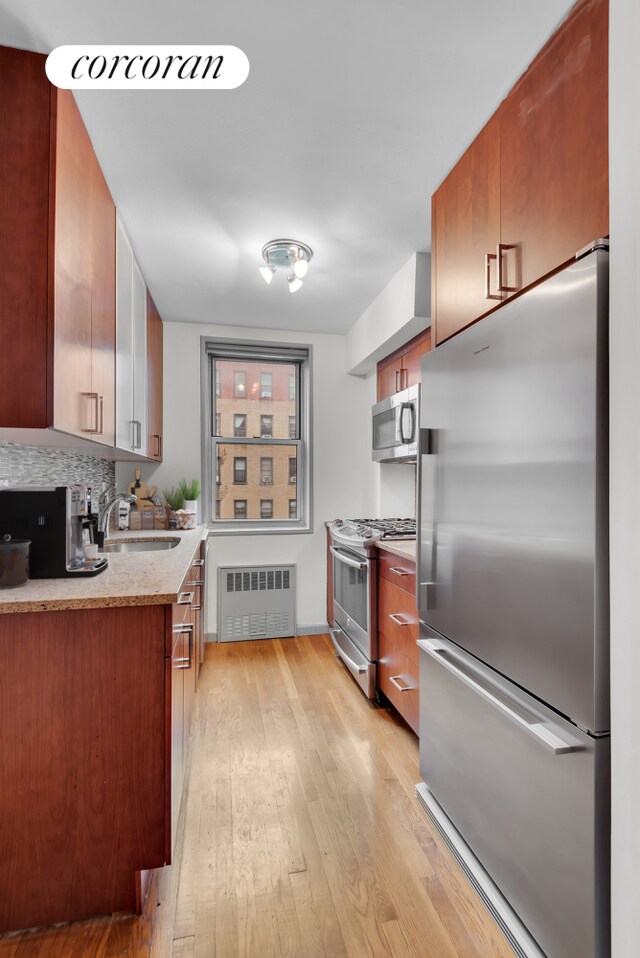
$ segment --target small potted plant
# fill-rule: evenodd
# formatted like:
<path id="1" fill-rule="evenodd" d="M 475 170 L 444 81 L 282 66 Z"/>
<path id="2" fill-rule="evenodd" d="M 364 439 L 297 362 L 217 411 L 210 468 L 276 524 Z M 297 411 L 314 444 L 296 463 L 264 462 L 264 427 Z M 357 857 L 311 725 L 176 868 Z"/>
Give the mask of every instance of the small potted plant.
<path id="1" fill-rule="evenodd" d="M 181 479 L 178 484 L 178 488 L 183 497 L 183 504 L 182 508 L 187 512 L 192 512 L 197 519 L 197 503 L 200 496 L 201 489 L 199 479 L 194 479 L 189 482 L 185 479 Z"/>
<path id="2" fill-rule="evenodd" d="M 176 529 L 178 526 L 178 521 L 176 515 L 177 511 L 182 509 L 184 504 L 184 496 L 179 485 L 178 488 L 163 489 L 163 495 L 167 505 L 168 519 L 168 525 L 169 529 Z"/>

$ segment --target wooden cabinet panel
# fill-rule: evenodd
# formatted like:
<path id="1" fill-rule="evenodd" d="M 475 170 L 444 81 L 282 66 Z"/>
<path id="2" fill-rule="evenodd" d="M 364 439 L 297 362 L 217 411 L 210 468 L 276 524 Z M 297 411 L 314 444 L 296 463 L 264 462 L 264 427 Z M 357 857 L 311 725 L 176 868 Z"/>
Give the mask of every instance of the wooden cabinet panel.
<path id="1" fill-rule="evenodd" d="M 92 219 L 91 212 L 93 151 L 71 91 L 59 90 L 57 94 L 57 116 L 55 158 L 55 226 L 54 249 L 55 270 L 54 289 L 54 425 L 61 430 L 80 436 L 86 436 L 96 428 L 98 417 L 97 403 L 91 398 L 91 333 Z"/>
<path id="2" fill-rule="evenodd" d="M 608 180 L 608 5 L 606 0 L 583 0 L 553 36 L 501 105 L 501 242 L 515 246 L 514 255 L 507 252 L 503 261 L 513 267 L 505 285 L 525 288 L 574 257 L 575 253 L 593 240 L 609 233 Z"/>
<path id="3" fill-rule="evenodd" d="M 171 693 L 170 712 L 171 718 L 170 789 L 171 793 L 170 812 L 171 835 L 170 852 L 166 862 L 172 862 L 184 780 L 185 753 L 184 736 L 184 708 L 185 692 L 183 666 L 187 646 L 186 633 L 179 631 L 173 633 L 174 640 L 171 658 Z"/>
<path id="4" fill-rule="evenodd" d="M 489 121 L 432 197 L 432 229 L 433 319 L 435 327 L 435 344 L 440 343 L 496 306 L 502 299 L 496 288 L 496 247 L 500 240 L 500 117 L 497 112 Z M 489 281 L 490 289 L 486 289 L 487 265 L 490 271 Z"/>
<path id="5" fill-rule="evenodd" d="M 422 357 L 431 349 L 431 328 L 421 332 L 407 343 L 392 353 L 377 365 L 377 402 L 420 382 Z"/>
<path id="6" fill-rule="evenodd" d="M 0 930 L 12 930 L 135 909 L 137 870 L 162 866 L 165 859 L 165 662 L 164 647 L 165 611 L 163 606 L 135 607 L 0 615 L 0 653 L 4 666 L 0 674 L 0 727 L 2 731 L 2 781 L 0 800 Z"/>
<path id="7" fill-rule="evenodd" d="M 163 425 L 163 327 L 161 318 L 150 295 L 147 290 L 147 374 L 148 396 L 148 456 L 157 461 L 162 461 Z"/>
<path id="8" fill-rule="evenodd" d="M 378 552 L 378 575 L 388 580 L 401 589 L 412 594 L 415 598 L 416 590 L 416 564 L 409 560 L 386 551 L 381 548 Z"/>
<path id="9" fill-rule="evenodd" d="M 96 158 L 92 152 L 92 265 L 91 298 L 91 389 L 97 400 L 98 432 L 91 438 L 112 447 L 115 442 L 115 207 Z"/>
<path id="10" fill-rule="evenodd" d="M 378 666 L 378 679 L 380 689 L 392 703 L 415 733 L 419 735 L 419 674 L 417 664 L 399 651 L 392 642 L 386 642 L 382 634 L 380 640 L 381 651 Z"/>
<path id="11" fill-rule="evenodd" d="M 378 632 L 384 634 L 389 641 L 394 643 L 398 650 L 417 663 L 418 659 L 418 652 L 416 644 L 419 636 L 419 617 L 415 597 L 385 579 L 379 579 L 378 588 Z"/>
<path id="12" fill-rule="evenodd" d="M 45 57 L 0 46 L 0 128 L 0 413 L 0 427 L 45 428 L 50 424 L 50 376 L 47 369 L 49 354 L 47 337 L 49 296 L 48 257 L 49 231 L 49 170 L 51 87 L 43 81 Z"/>

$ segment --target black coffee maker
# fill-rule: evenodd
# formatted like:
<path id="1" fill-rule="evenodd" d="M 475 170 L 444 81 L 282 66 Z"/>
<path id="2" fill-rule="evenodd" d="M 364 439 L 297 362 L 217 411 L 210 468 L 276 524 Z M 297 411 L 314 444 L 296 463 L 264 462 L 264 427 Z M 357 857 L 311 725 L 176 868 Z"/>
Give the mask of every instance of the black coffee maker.
<path id="1" fill-rule="evenodd" d="M 8 533 L 14 538 L 26 538 L 31 540 L 30 555 L 30 578 L 52 578 L 97 575 L 108 566 L 107 558 L 101 556 L 96 560 L 88 560 L 85 555 L 85 546 L 95 541 L 94 534 L 99 516 L 92 510 L 91 486 L 81 484 L 54 487 L 17 487 L 0 490 L 0 536 Z"/>

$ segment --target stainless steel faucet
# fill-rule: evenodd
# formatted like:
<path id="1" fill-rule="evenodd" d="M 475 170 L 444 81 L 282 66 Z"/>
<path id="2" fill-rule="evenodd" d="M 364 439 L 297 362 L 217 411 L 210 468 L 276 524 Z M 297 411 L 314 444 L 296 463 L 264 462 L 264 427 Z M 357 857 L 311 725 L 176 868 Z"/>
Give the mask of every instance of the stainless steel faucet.
<path id="1" fill-rule="evenodd" d="M 98 526 L 99 532 L 106 536 L 108 532 L 109 524 L 111 513 L 114 507 L 118 502 L 123 501 L 130 503 L 136 502 L 136 496 L 133 495 L 127 492 L 128 493 L 118 493 L 105 504 Z"/>

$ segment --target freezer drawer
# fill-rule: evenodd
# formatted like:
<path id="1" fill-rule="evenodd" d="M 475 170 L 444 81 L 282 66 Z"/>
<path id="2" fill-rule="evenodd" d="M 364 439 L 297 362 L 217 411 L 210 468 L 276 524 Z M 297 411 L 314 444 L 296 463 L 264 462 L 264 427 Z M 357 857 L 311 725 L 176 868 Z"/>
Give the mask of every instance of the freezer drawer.
<path id="1" fill-rule="evenodd" d="M 544 952 L 551 958 L 604 958 L 609 955 L 609 738 L 593 739 L 451 643 L 427 631 L 419 641 L 421 702 L 420 731 L 420 771 L 426 785 Z"/>

